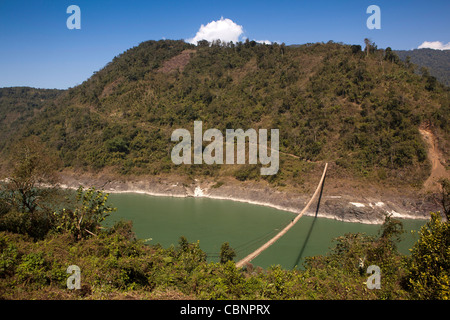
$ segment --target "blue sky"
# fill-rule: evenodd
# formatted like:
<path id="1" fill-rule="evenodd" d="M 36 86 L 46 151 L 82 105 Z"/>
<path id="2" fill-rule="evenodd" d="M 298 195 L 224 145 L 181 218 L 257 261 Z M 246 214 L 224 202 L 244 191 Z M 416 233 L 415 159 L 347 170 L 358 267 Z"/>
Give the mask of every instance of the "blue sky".
<path id="1" fill-rule="evenodd" d="M 236 1 L 232 0 L 212 1 L 154 1 L 148 0 L 138 1 L 50 0 L 42 1 L 0 0 L 0 87 L 17 86 L 29 86 L 41 88 L 68 88 L 80 84 L 120 53 L 146 40 L 173 39 L 187 39 L 195 36 L 201 25 L 223 18 L 230 19 L 242 28 L 241 39 L 266 40 L 289 44 L 331 41 L 362 45 L 364 37 L 369 37 L 381 48 L 391 47 L 395 49 L 414 49 L 426 41 L 439 41 L 445 44 L 450 43 L 450 1 L 357 0 L 277 1 Z M 366 26 L 366 21 L 369 16 L 366 12 L 367 7 L 374 4 L 381 8 L 381 30 L 369 30 Z M 66 21 L 69 16 L 66 12 L 67 7 L 73 4 L 81 8 L 81 30 L 69 30 L 66 26 Z"/>

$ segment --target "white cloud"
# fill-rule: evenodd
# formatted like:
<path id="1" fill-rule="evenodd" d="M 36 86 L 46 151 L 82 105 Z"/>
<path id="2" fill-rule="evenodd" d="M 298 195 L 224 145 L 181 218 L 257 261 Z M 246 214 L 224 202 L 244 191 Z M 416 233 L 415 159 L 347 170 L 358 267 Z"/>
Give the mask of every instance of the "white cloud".
<path id="1" fill-rule="evenodd" d="M 240 41 L 240 38 L 244 32 L 242 26 L 237 24 L 231 20 L 226 18 L 225 20 L 223 17 L 219 20 L 210 22 L 206 25 L 201 25 L 198 31 L 194 37 L 186 40 L 187 42 L 195 44 L 201 40 L 206 40 L 210 42 L 219 39 L 224 42 L 228 42 L 232 41 L 236 43 L 236 42 Z"/>
<path id="2" fill-rule="evenodd" d="M 433 42 L 424 41 L 418 48 L 418 49 L 427 48 L 439 50 L 450 50 L 450 42 L 446 43 L 448 44 L 443 44 L 442 42 L 438 41 L 431 41 Z"/>
<path id="3" fill-rule="evenodd" d="M 255 42 L 262 44 L 266 44 L 268 45 L 272 44 L 272 42 L 268 40 L 255 40 Z"/>

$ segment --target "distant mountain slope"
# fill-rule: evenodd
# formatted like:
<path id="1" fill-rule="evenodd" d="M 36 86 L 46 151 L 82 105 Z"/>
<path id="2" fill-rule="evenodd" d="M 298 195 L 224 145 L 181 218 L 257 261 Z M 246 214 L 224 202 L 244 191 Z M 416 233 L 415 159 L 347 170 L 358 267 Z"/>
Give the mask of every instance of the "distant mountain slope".
<path id="1" fill-rule="evenodd" d="M 300 186 L 313 162 L 327 162 L 331 164 L 330 176 L 414 185 L 420 185 L 428 176 L 430 167 L 427 161 L 425 145 L 419 132 L 420 123 L 427 122 L 439 138 L 440 146 L 447 155 L 446 142 L 450 140 L 450 124 L 448 117 L 450 110 L 448 89 L 435 82 L 432 77 L 417 75 L 403 63 L 383 50 L 375 50 L 368 55 L 352 46 L 329 42 L 290 47 L 276 44 L 264 46 L 253 41 L 224 45 L 215 44 L 195 46 L 182 41 L 164 40 L 144 42 L 118 56 L 104 68 L 80 85 L 61 94 L 55 93 L 55 99 L 21 122 L 21 126 L 9 140 L 10 147 L 22 136 L 37 135 L 60 156 L 65 167 L 98 170 L 108 169 L 124 175 L 139 174 L 172 174 L 193 177 L 206 176 L 218 180 L 222 177 L 233 177 L 241 181 L 265 179 L 276 186 Z M 171 133 L 178 128 L 185 128 L 192 132 L 194 120 L 203 120 L 203 129 L 216 128 L 223 132 L 227 129 L 276 128 L 280 130 L 281 169 L 276 176 L 260 177 L 259 165 L 175 165 L 169 156 L 175 143 L 171 141 Z"/>
<path id="2" fill-rule="evenodd" d="M 10 136 L 15 134 L 32 118 L 44 107 L 52 104 L 54 101 L 64 90 L 50 89 L 39 89 L 27 87 L 10 87 L 8 88 L 0 88 L 0 149 L 2 149 L 5 143 Z"/>
<path id="3" fill-rule="evenodd" d="M 450 50 L 417 49 L 412 50 L 400 50 L 395 51 L 401 60 L 405 61 L 408 55 L 412 62 L 420 67 L 424 67 L 428 68 L 431 75 L 435 77 L 445 85 L 450 86 Z"/>

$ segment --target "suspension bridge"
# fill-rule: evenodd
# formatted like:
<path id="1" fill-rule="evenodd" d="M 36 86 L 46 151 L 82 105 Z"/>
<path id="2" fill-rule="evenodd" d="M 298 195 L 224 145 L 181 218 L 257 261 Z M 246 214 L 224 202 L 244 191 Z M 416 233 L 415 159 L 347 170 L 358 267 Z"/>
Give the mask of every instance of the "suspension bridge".
<path id="1" fill-rule="evenodd" d="M 314 193 L 309 201 L 299 214 L 287 225 L 283 229 L 257 249 L 236 263 L 237 268 L 242 267 L 249 263 L 284 235 L 288 230 L 292 228 L 309 208 L 310 206 L 315 200 L 319 194 L 325 178 L 327 170 L 328 164 L 326 162 L 323 172 L 322 176 L 318 185 Z M 255 241 L 259 241 L 262 239 L 257 239 Z M 267 236 L 266 234 L 263 238 Z"/>

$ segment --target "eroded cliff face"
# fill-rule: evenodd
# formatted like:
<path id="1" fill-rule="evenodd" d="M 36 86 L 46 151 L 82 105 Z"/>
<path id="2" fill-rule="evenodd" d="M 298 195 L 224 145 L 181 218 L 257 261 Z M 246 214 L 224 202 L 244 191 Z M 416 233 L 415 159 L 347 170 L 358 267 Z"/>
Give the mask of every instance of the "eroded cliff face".
<path id="1" fill-rule="evenodd" d="M 93 186 L 111 193 L 131 192 L 147 194 L 155 196 L 190 197 L 206 197 L 214 199 L 224 199 L 262 205 L 292 212 L 299 213 L 312 196 L 312 192 L 308 193 L 278 191 L 274 188 L 251 182 L 245 183 L 230 182 L 219 184 L 213 181 L 185 180 L 178 177 L 130 177 L 119 179 L 103 174 L 60 174 L 61 187 L 68 188 L 89 187 Z M 440 206 L 434 194 L 403 194 L 377 191 L 369 192 L 353 192 L 350 188 L 345 192 L 331 188 L 328 190 L 325 184 L 320 200 L 320 206 L 316 201 L 305 215 L 323 217 L 348 222 L 352 222 L 372 224 L 382 224 L 386 214 L 390 214 L 394 217 L 413 219 L 429 219 L 430 212 L 441 211 Z"/>

